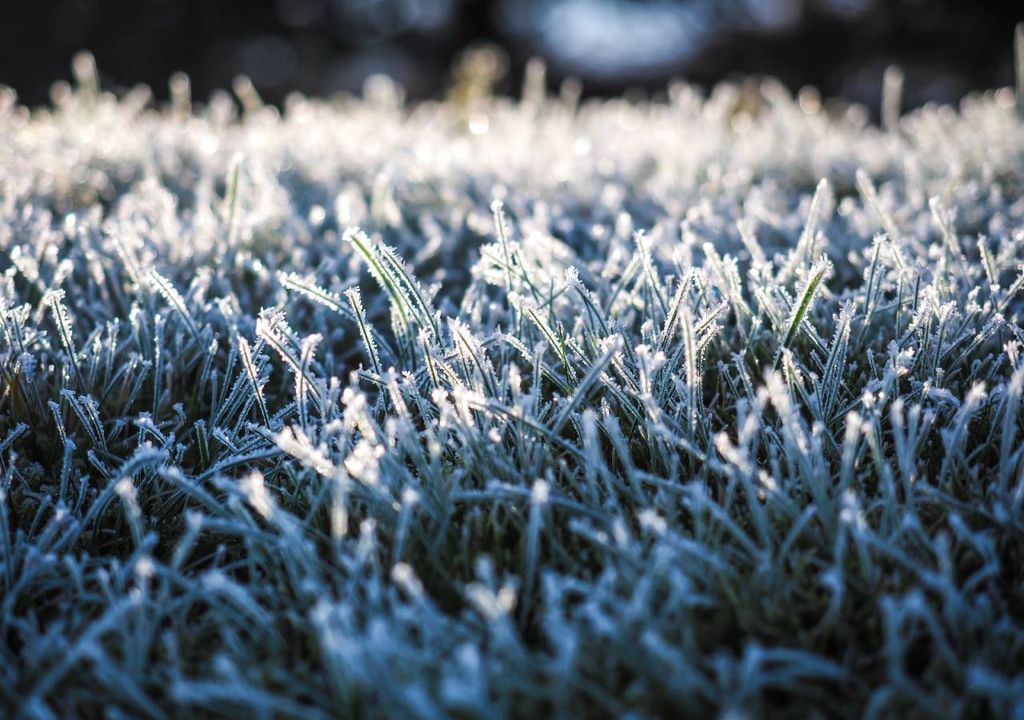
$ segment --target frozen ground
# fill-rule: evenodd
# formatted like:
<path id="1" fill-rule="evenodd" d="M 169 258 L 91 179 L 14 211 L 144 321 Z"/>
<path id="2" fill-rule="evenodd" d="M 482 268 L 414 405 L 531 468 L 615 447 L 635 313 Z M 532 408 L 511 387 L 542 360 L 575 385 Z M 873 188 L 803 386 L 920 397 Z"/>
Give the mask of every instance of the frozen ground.
<path id="1" fill-rule="evenodd" d="M 583 102 L 539 94 L 535 77 L 520 100 L 465 95 L 409 108 L 388 82 L 372 82 L 364 99 L 294 100 L 278 113 L 240 84 L 241 116 L 226 94 L 193 109 L 181 77 L 171 106 L 154 110 L 143 89 L 118 99 L 97 89 L 89 61 L 79 59 L 77 87 L 57 87 L 52 108 L 30 113 L 4 94 L 0 105 L 0 714 L 15 717 L 707 717 L 712 715 L 1024 717 L 1024 356 L 1024 126 L 1008 89 L 899 117 L 893 81 L 883 130 L 806 92 L 795 100 L 774 83 L 700 93 L 677 85 L 659 102 Z"/>

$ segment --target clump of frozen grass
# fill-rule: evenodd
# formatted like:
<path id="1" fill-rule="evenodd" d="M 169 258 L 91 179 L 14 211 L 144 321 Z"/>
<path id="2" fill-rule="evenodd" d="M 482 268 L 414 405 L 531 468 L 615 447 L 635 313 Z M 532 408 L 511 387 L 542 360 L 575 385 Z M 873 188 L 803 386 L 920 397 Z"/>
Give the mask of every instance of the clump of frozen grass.
<path id="1" fill-rule="evenodd" d="M 57 86 L 52 109 L 28 112 L 7 91 L 0 102 L 0 616 L 0 705 L 5 715 L 42 718 L 76 716 L 705 716 L 714 713 L 1013 717 L 1024 713 L 1024 445 L 1021 441 L 1024 131 L 1008 89 L 900 116 L 897 75 L 890 76 L 884 129 L 868 126 L 857 109 L 823 111 L 766 82 L 754 103 L 728 84 L 705 97 L 679 84 L 661 102 L 627 103 L 529 97 L 402 106 L 400 91 L 381 80 L 362 99 L 290 100 L 282 112 L 263 105 L 248 83 L 235 84 L 244 112 L 224 93 L 194 104 L 185 77 L 172 78 L 172 106 L 154 110 L 142 90 L 118 98 L 100 89 L 92 62 L 76 62 L 77 87 Z"/>

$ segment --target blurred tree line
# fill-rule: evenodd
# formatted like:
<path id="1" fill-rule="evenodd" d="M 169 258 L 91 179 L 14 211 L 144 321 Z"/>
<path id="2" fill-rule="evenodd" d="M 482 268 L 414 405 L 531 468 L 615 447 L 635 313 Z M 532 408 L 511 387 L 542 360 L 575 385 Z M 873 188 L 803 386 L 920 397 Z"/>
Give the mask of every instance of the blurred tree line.
<path id="1" fill-rule="evenodd" d="M 877 110 L 883 69 L 894 62 L 904 69 L 906 105 L 913 106 L 932 100 L 950 102 L 973 90 L 1012 83 L 1012 27 L 1024 17 L 1024 4 L 960 0 L 510 0 L 41 0 L 6 4 L 0 26 L 0 83 L 15 87 L 24 103 L 44 104 L 52 81 L 69 76 L 69 60 L 79 48 L 93 51 L 107 85 L 128 86 L 143 81 L 165 98 L 168 77 L 178 69 L 189 73 L 196 98 L 205 98 L 212 89 L 229 87 L 236 74 L 248 75 L 263 98 L 277 103 L 291 90 L 320 95 L 359 89 L 367 76 L 381 71 L 400 80 L 415 99 L 439 95 L 449 81 L 451 66 L 464 47 L 489 42 L 505 50 L 509 70 L 501 89 L 516 92 L 527 60 L 533 55 L 546 58 L 552 83 L 566 76 L 579 76 L 588 95 L 617 94 L 632 86 L 659 90 L 673 76 L 708 85 L 732 76 L 750 74 L 777 76 L 794 90 L 811 83 L 826 96 L 843 95 Z"/>

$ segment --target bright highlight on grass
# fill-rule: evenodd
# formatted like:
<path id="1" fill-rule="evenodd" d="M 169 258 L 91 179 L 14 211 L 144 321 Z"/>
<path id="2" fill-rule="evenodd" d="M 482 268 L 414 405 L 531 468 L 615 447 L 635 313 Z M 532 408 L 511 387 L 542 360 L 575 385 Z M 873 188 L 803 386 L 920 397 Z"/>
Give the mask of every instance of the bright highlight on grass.
<path id="1" fill-rule="evenodd" d="M 884 127 L 869 125 L 858 108 L 801 105 L 770 80 L 753 102 L 730 84 L 703 95 L 682 84 L 653 102 L 553 100 L 532 87 L 523 101 L 486 97 L 402 107 L 398 91 L 379 79 L 365 99 L 289 100 L 283 110 L 263 106 L 251 85 L 236 83 L 244 111 L 225 93 L 195 104 L 186 77 L 173 78 L 171 107 L 154 109 L 142 89 L 117 98 L 101 89 L 92 60 L 78 60 L 76 87 L 57 86 L 52 109 L 30 112 L 0 94 L 0 715 L 15 717 L 706 717 L 718 715 L 1017 717 L 1024 714 L 1024 357 L 1024 128 L 1008 88 L 901 115 L 899 72 L 887 74 Z"/>

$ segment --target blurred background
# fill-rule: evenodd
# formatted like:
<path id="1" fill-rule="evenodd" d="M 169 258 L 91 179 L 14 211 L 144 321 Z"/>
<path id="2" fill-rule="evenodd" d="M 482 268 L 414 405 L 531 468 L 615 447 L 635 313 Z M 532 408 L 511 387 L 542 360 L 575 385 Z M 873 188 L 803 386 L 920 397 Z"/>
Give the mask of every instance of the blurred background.
<path id="1" fill-rule="evenodd" d="M 70 59 L 79 48 L 94 52 L 106 87 L 126 87 L 143 81 L 165 98 L 170 74 L 181 69 L 191 76 L 194 96 L 204 100 L 214 88 L 228 88 L 236 74 L 247 74 L 266 101 L 279 102 L 292 89 L 316 95 L 359 90 L 368 74 L 385 73 L 401 81 L 413 99 L 440 95 L 448 84 L 454 60 L 468 46 L 490 43 L 504 49 L 508 71 L 499 89 L 517 93 L 526 61 L 534 55 L 546 59 L 550 85 L 569 75 L 581 78 L 585 95 L 616 95 L 630 88 L 661 89 L 675 76 L 706 86 L 723 79 L 748 74 L 776 76 L 795 90 L 810 83 L 827 96 L 844 96 L 877 111 L 883 68 L 896 62 L 905 72 L 905 106 L 933 101 L 954 102 L 968 91 L 1012 84 L 1012 26 L 1024 18 L 1024 1 L 1005 3 L 978 0 L 533 0 L 28 0 L 6 0 L 0 14 L 0 83 L 14 87 L 25 104 L 47 103 L 49 87 L 56 80 L 70 77 Z"/>

